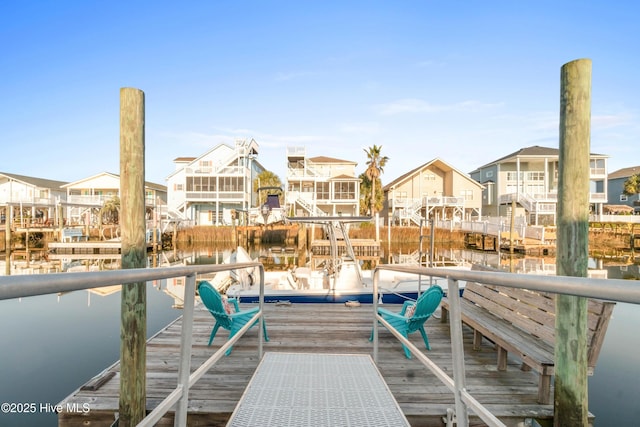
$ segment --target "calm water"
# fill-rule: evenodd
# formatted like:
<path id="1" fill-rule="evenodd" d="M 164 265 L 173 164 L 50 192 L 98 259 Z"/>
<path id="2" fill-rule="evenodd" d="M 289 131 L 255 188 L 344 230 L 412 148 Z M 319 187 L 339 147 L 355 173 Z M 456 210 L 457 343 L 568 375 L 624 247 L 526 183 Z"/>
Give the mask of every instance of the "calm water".
<path id="1" fill-rule="evenodd" d="M 85 290 L 66 294 L 35 297 L 0 302 L 0 402 L 36 404 L 36 414 L 0 414 L 0 426 L 57 426 L 57 415 L 39 410 L 48 404 L 55 405 L 92 377 L 119 359 L 120 291 L 99 295 Z M 595 373 L 589 380 L 590 411 L 596 415 L 596 427 L 636 425 L 640 414 L 640 337 L 636 331 L 640 325 L 640 306 L 619 303 L 615 309 Z M 147 284 L 148 312 L 148 335 L 152 335 L 180 315 L 182 310 L 174 308 L 177 302 L 172 295 L 174 282 L 159 281 Z M 624 267 L 605 267 L 610 278 L 639 277 L 638 266 Z M 208 252 L 188 255 L 189 262 L 218 262 L 230 252 Z"/>

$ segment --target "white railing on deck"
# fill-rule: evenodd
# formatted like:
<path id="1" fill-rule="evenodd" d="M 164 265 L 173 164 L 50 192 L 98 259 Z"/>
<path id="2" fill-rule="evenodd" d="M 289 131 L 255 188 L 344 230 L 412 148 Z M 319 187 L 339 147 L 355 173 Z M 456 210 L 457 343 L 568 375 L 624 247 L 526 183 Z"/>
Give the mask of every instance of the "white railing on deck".
<path id="1" fill-rule="evenodd" d="M 175 426 L 186 426 L 188 397 L 190 389 L 256 321 L 260 321 L 258 336 L 258 355 L 262 358 L 263 346 L 264 270 L 263 265 L 255 261 L 245 263 L 168 267 L 149 269 L 144 268 L 94 272 L 42 274 L 0 277 L 0 300 L 81 290 L 105 286 L 125 284 L 186 276 L 179 363 L 177 385 L 162 402 L 137 425 L 139 426 L 154 426 L 170 409 L 175 408 Z M 192 331 L 194 314 L 196 274 L 208 273 L 259 267 L 260 277 L 259 309 L 254 317 L 207 360 L 191 374 Z"/>
<path id="2" fill-rule="evenodd" d="M 469 427 L 468 410 L 470 409 L 489 426 L 506 426 L 491 413 L 466 390 L 462 325 L 460 304 L 459 281 L 470 281 L 501 286 L 592 298 L 597 298 L 605 300 L 640 304 L 640 287 L 632 281 L 617 279 L 608 279 L 522 274 L 465 270 L 444 269 L 393 265 L 380 265 L 373 272 L 373 357 L 376 364 L 378 360 L 378 323 L 382 324 L 403 344 L 408 347 L 412 354 L 422 363 L 455 395 L 455 418 L 457 427 Z M 450 308 L 450 329 L 453 364 L 453 379 L 422 352 L 410 341 L 399 333 L 385 320 L 378 313 L 378 298 L 379 274 L 380 270 L 386 270 L 434 277 L 447 278 L 448 282 L 447 296 Z"/>

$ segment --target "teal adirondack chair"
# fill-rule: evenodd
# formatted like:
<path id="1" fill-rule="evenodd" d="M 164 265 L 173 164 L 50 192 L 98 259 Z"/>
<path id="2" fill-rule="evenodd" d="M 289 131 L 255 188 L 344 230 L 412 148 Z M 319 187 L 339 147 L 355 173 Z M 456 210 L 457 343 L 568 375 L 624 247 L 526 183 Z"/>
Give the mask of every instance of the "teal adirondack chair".
<path id="1" fill-rule="evenodd" d="M 228 299 L 229 305 L 230 303 L 235 311 L 230 314 L 226 312 L 222 297 L 214 287 L 208 281 L 204 281 L 199 284 L 198 289 L 200 297 L 207 309 L 212 314 L 216 321 L 212 331 L 208 345 L 211 345 L 218 330 L 221 327 L 229 331 L 229 338 L 233 337 L 242 327 L 244 327 L 259 310 L 259 306 L 244 310 L 240 310 L 237 300 L 233 298 Z M 263 318 L 263 329 L 265 341 L 269 341 L 266 328 L 266 323 Z M 228 355 L 232 352 L 232 347 L 224 354 Z M 258 321 L 251 326 L 253 327 Z"/>
<path id="2" fill-rule="evenodd" d="M 383 308 L 378 308 L 378 312 L 381 317 L 391 324 L 394 329 L 401 333 L 404 337 L 408 338 L 408 334 L 418 331 L 420 332 L 427 350 L 430 350 L 428 338 L 424 328 L 424 324 L 428 318 L 432 315 L 439 305 L 443 296 L 443 291 L 441 287 L 437 285 L 433 285 L 423 293 L 420 296 L 416 301 L 405 301 L 400 312 L 396 313 Z M 408 348 L 403 344 L 403 348 L 407 359 L 411 359 L 411 354 Z M 409 310 L 414 310 L 412 315 L 407 316 Z M 373 340 L 373 330 L 370 339 Z"/>

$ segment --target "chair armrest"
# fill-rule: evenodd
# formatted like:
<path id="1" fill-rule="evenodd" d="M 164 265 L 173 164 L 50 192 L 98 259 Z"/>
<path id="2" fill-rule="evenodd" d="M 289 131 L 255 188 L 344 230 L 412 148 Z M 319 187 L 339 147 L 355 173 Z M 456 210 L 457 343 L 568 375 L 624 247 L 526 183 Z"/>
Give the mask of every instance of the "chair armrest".
<path id="1" fill-rule="evenodd" d="M 384 318 L 386 319 L 389 318 L 400 320 L 408 320 L 405 316 L 391 311 L 383 308 L 378 308 L 378 314 Z"/>
<path id="2" fill-rule="evenodd" d="M 236 313 L 240 311 L 239 305 L 237 299 L 238 298 L 228 298 L 227 300 L 229 304 L 233 304 Z"/>
<path id="3" fill-rule="evenodd" d="M 233 318 L 242 316 L 246 316 L 250 315 L 252 316 L 259 311 L 259 307 L 253 307 L 248 309 L 242 310 L 238 312 L 230 314 L 229 316 Z"/>

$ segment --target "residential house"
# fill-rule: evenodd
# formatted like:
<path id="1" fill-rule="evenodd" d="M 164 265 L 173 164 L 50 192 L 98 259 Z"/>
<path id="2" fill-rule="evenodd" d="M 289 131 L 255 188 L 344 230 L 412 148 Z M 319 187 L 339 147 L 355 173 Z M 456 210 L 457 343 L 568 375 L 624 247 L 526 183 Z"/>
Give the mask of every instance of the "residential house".
<path id="1" fill-rule="evenodd" d="M 52 221 L 55 217 L 55 207 L 66 200 L 66 192 L 62 187 L 65 182 L 8 173 L 0 171 L 0 222 L 4 223 L 7 218 L 11 220 L 16 219 L 23 221 L 46 223 Z"/>
<path id="2" fill-rule="evenodd" d="M 103 172 L 96 175 L 66 184 L 62 186 L 66 191 L 66 216 L 68 224 L 80 224 L 87 225 L 98 222 L 97 215 L 101 208 L 108 202 L 113 200 L 120 195 L 120 175 L 108 172 Z M 148 215 L 155 211 L 160 211 L 162 206 L 166 205 L 167 199 L 167 188 L 160 184 L 145 182 L 145 203 Z"/>
<path id="3" fill-rule="evenodd" d="M 420 225 L 421 221 L 426 219 L 443 220 L 469 220 L 480 217 L 482 212 L 482 185 L 469 176 L 443 161 L 436 158 L 402 175 L 383 187 L 384 199 L 383 215 L 386 222 L 403 224 L 407 225 L 411 224 Z"/>
<path id="4" fill-rule="evenodd" d="M 613 172 L 608 175 L 608 183 L 607 187 L 608 201 L 608 205 L 623 205 L 633 207 L 635 214 L 640 214 L 640 194 L 630 195 L 625 195 L 623 191 L 625 182 L 632 176 L 640 173 L 640 166 L 634 166 L 621 169 Z"/>
<path id="5" fill-rule="evenodd" d="M 233 146 L 222 143 L 198 157 L 180 157 L 174 160 L 176 167 L 175 171 L 167 177 L 168 189 L 168 212 L 173 218 L 190 220 L 194 225 L 231 225 L 234 211 L 240 220 L 244 217 L 238 212 L 247 212 L 258 200 L 252 184 L 259 173 L 265 170 L 256 159 L 258 152 L 258 143 L 253 139 L 237 140 Z"/>
<path id="6" fill-rule="evenodd" d="M 556 221 L 556 211 L 558 188 L 559 164 L 559 149 L 531 145 L 480 167 L 470 173 L 471 177 L 485 186 L 482 197 L 482 210 L 484 215 L 493 216 L 511 216 L 512 201 L 516 203 L 516 216 L 524 215 L 530 225 L 554 225 Z M 589 200 L 592 212 L 602 215 L 602 209 L 607 200 L 607 160 L 609 156 L 591 153 L 590 158 L 590 193 Z"/>
<path id="7" fill-rule="evenodd" d="M 286 202 L 289 212 L 295 216 L 321 216 L 325 215 L 336 216 L 359 216 L 360 180 L 355 173 L 356 162 L 323 156 L 313 157 L 307 157 L 305 147 L 287 147 Z"/>

